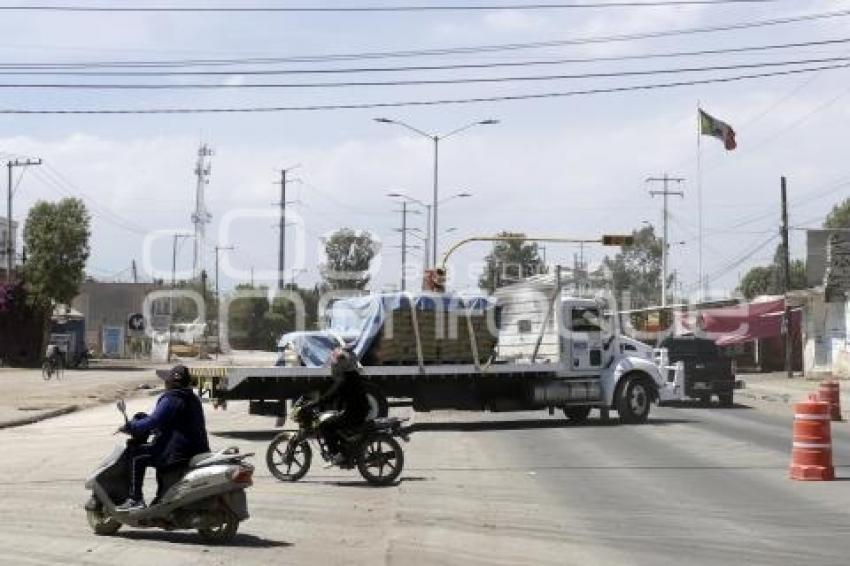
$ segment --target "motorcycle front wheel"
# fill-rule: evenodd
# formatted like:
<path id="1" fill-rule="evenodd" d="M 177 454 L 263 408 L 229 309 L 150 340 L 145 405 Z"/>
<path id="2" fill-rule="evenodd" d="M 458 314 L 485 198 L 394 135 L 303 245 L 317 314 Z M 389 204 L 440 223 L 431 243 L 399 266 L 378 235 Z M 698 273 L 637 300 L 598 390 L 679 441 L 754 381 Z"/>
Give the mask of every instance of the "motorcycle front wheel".
<path id="1" fill-rule="evenodd" d="M 394 483 L 402 472 L 404 464 L 404 456 L 403 451 L 396 439 L 386 433 L 373 433 L 364 440 L 362 450 L 357 462 L 357 468 L 363 478 L 372 485 L 379 486 L 385 486 Z"/>
<path id="2" fill-rule="evenodd" d="M 296 440 L 294 436 L 289 433 L 282 433 L 274 438 L 267 449 L 266 458 L 267 467 L 274 477 L 281 481 L 293 482 L 301 479 L 308 473 L 312 459 L 312 451 L 309 444 L 306 440 Z"/>

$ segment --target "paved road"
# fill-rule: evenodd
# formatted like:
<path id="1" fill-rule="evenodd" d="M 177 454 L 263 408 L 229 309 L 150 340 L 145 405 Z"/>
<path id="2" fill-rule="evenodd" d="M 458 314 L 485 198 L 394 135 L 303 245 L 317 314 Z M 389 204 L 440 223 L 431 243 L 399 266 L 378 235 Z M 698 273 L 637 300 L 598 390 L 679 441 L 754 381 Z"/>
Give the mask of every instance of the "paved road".
<path id="1" fill-rule="evenodd" d="M 194 534 L 125 529 L 114 537 L 96 537 L 89 533 L 80 504 L 86 499 L 81 480 L 117 440 L 111 433 L 121 417 L 110 407 L 100 407 L 33 425 L 0 431 L 0 564 L 246 564 L 292 563 L 341 564 L 677 564 L 848 564 L 850 557 L 850 482 L 799 483 L 786 480 L 791 421 L 787 415 L 749 408 L 724 409 L 666 408 L 656 410 L 651 425 L 623 426 L 596 421 L 585 427 L 567 426 L 544 413 L 489 415 L 443 412 L 416 415 L 416 433 L 407 448 L 407 467 L 402 484 L 386 489 L 365 488 L 355 473 L 315 469 L 299 484 L 280 484 L 271 478 L 260 461 L 249 499 L 252 515 L 233 546 L 213 549 L 198 544 Z M 235 403 L 227 412 L 208 412 L 215 447 L 233 443 L 261 453 L 269 437 L 268 420 L 249 416 Z M 850 478 L 850 423 L 835 426 L 837 473 Z M 132 401 L 131 410 L 143 410 L 151 400 Z"/>

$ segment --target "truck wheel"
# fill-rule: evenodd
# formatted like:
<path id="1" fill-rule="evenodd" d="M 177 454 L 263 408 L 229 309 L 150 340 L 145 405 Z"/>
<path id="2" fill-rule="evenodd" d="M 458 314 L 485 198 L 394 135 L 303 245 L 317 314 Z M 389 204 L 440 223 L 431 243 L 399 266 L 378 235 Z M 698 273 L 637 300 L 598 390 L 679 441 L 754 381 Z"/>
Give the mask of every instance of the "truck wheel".
<path id="1" fill-rule="evenodd" d="M 588 418 L 591 408 L 584 406 L 566 406 L 562 408 L 565 416 L 571 423 L 584 423 Z"/>
<path id="2" fill-rule="evenodd" d="M 718 394 L 719 403 L 721 407 L 729 407 L 733 406 L 733 393 L 729 393 L 725 394 Z"/>
<path id="3" fill-rule="evenodd" d="M 639 424 L 644 423 L 648 419 L 652 397 L 651 391 L 645 379 L 636 376 L 634 377 L 626 378 L 627 380 L 619 390 L 619 394 L 616 400 L 616 406 L 621 422 L 628 424 Z"/>
<path id="4" fill-rule="evenodd" d="M 366 386 L 366 395 L 370 408 L 367 417 L 370 420 L 387 417 L 389 413 L 389 405 L 385 396 L 374 386 Z"/>

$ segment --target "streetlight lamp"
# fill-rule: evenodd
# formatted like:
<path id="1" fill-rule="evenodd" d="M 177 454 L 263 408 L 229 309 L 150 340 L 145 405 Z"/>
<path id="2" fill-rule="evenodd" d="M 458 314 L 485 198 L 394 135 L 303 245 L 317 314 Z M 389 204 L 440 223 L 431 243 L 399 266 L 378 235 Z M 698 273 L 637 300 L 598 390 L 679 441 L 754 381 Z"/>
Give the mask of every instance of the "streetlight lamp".
<path id="1" fill-rule="evenodd" d="M 432 262 L 435 267 L 437 263 L 438 235 L 439 175 L 439 142 L 476 126 L 493 125 L 499 124 L 501 121 L 494 119 L 488 119 L 472 122 L 442 135 L 438 134 L 432 134 L 419 129 L 404 122 L 382 117 L 374 118 L 375 122 L 386 124 L 394 124 L 405 128 L 432 141 L 434 146 L 433 175 L 433 227 L 431 231 L 432 237 Z"/>

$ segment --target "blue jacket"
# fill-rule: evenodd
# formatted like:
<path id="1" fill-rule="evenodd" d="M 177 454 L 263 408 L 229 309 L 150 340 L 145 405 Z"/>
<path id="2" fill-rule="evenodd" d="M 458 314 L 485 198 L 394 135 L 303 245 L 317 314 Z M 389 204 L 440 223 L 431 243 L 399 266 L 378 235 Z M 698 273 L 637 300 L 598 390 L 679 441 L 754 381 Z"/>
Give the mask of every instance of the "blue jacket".
<path id="1" fill-rule="evenodd" d="M 155 466 L 170 466 L 187 462 L 195 455 L 210 451 L 209 447 L 203 410 L 200 400 L 190 388 L 166 390 L 160 397 L 152 414 L 145 418 L 131 421 L 130 428 L 134 434 L 143 435 L 156 432 L 158 437 L 154 440 Z"/>

